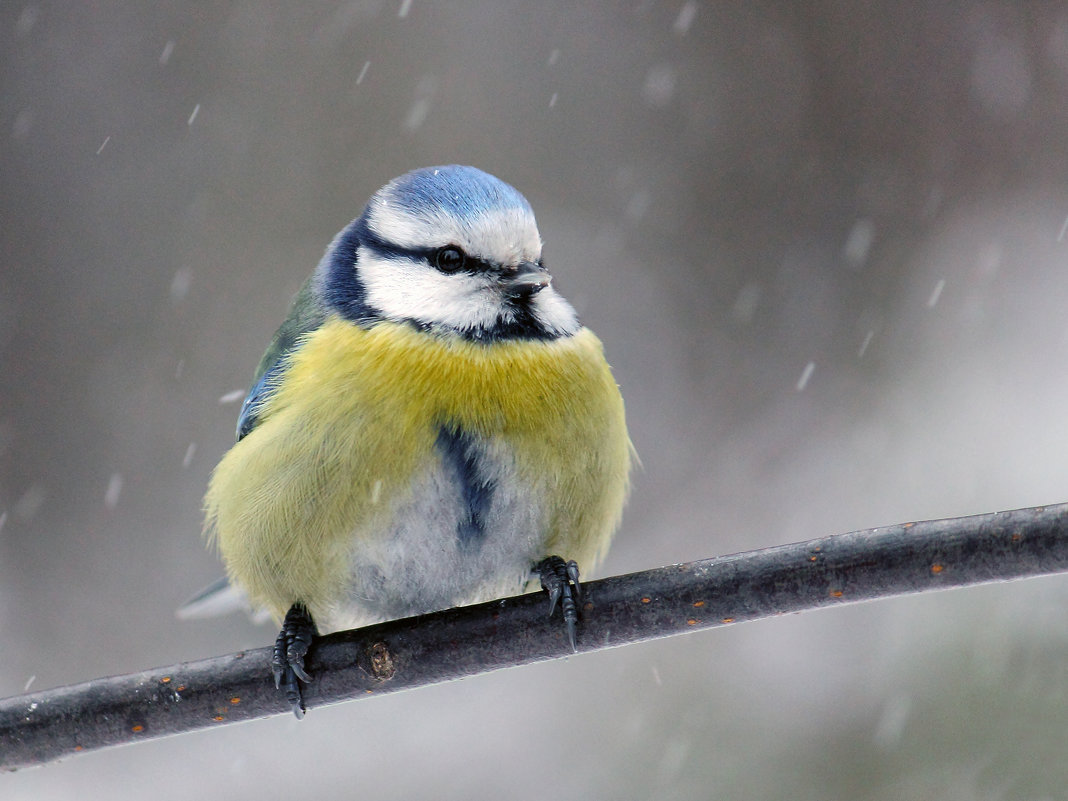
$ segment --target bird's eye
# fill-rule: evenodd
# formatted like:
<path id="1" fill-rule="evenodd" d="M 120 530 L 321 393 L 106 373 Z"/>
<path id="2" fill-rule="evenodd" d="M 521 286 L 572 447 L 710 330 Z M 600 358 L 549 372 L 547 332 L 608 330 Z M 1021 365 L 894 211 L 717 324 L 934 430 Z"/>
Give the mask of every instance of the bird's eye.
<path id="1" fill-rule="evenodd" d="M 439 270 L 445 273 L 451 273 L 456 272 L 464 268 L 466 261 L 466 257 L 463 251 L 454 246 L 445 246 L 435 251 L 433 258 L 434 265 Z"/>

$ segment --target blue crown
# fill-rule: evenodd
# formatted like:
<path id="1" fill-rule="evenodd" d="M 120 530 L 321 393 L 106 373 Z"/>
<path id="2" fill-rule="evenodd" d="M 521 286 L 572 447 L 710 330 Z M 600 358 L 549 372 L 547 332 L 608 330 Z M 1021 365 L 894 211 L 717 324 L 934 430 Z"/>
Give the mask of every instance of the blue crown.
<path id="1" fill-rule="evenodd" d="M 442 209 L 460 219 L 476 216 L 488 212 L 509 209 L 518 209 L 533 215 L 530 204 L 516 189 L 497 178 L 474 167 L 454 165 L 418 169 L 397 178 L 387 186 L 385 194 L 390 200 L 418 214 L 424 212 L 439 213 Z"/>

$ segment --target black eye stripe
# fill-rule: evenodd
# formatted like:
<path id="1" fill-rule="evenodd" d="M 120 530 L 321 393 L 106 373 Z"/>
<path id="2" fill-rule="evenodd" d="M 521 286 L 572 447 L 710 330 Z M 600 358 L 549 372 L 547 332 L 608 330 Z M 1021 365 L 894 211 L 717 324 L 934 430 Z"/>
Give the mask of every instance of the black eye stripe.
<path id="1" fill-rule="evenodd" d="M 465 272 L 470 273 L 491 271 L 500 269 L 499 265 L 465 254 L 461 248 L 453 245 L 437 248 L 406 248 L 387 242 L 365 228 L 361 244 L 382 258 L 405 258 L 415 261 L 423 261 L 445 273 Z M 438 258 L 444 251 L 452 249 L 462 256 L 462 266 L 451 270 L 441 268 L 438 264 Z"/>
<path id="2" fill-rule="evenodd" d="M 444 273 L 466 272 L 471 273 L 495 271 L 500 269 L 499 265 L 467 255 L 460 247 L 451 245 L 433 250 L 428 258 L 428 262 Z M 458 254 L 453 256 L 448 254 Z"/>
<path id="3" fill-rule="evenodd" d="M 366 228 L 362 233 L 360 244 L 366 247 L 377 255 L 384 258 L 408 258 L 414 260 L 425 259 L 428 255 L 433 253 L 433 249 L 411 249 L 401 247 L 383 240 Z"/>

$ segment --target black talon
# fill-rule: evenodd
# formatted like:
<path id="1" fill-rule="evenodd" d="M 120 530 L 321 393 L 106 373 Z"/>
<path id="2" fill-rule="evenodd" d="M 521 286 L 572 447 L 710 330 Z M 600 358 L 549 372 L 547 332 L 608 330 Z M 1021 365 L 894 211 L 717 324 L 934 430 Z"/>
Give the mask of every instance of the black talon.
<path id="1" fill-rule="evenodd" d="M 577 563 L 573 560 L 569 560 L 566 564 L 567 574 L 573 585 L 574 596 L 577 602 L 581 603 L 582 597 L 582 590 L 579 578 L 579 569 Z"/>
<path id="2" fill-rule="evenodd" d="M 542 586 L 549 594 L 549 614 L 551 618 L 559 602 L 572 651 L 577 652 L 576 636 L 578 617 L 577 601 L 581 602 L 582 595 L 579 580 L 579 571 L 577 563 L 572 560 L 565 562 L 560 556 L 550 556 L 535 565 L 535 571 L 539 577 Z"/>
<path id="3" fill-rule="evenodd" d="M 305 709 L 300 687 L 299 681 L 309 682 L 313 679 L 304 666 L 304 660 L 313 639 L 317 632 L 313 619 L 303 604 L 297 603 L 292 606 L 285 616 L 281 630 L 275 642 L 272 659 L 272 670 L 276 688 L 284 692 L 297 719 L 303 718 Z"/>
<path id="4" fill-rule="evenodd" d="M 560 582 L 554 576 L 550 581 L 550 585 L 546 587 L 546 583 L 543 577 L 542 583 L 542 587 L 549 592 L 549 611 L 548 616 L 551 618 L 562 595 L 562 587 Z"/>

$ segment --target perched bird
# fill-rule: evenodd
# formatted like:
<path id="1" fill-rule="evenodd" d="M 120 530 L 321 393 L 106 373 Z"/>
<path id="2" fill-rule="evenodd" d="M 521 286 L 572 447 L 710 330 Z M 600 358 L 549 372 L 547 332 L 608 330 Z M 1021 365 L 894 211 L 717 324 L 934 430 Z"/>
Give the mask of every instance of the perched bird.
<path id="1" fill-rule="evenodd" d="M 299 718 L 305 711 L 299 682 L 311 681 L 303 662 L 315 634 L 515 594 L 537 578 L 550 595 L 550 615 L 559 603 L 574 647 L 578 566 L 591 567 L 602 557 L 620 520 L 632 460 L 622 399 L 597 339 L 552 286 L 534 216 L 526 198 L 501 180 L 470 166 L 417 169 L 392 181 L 373 195 L 363 213 L 338 234 L 297 296 L 258 367 L 238 422 L 236 443 L 215 468 L 205 500 L 207 533 L 221 552 L 230 582 L 283 624 L 274 649 L 273 672 Z"/>

